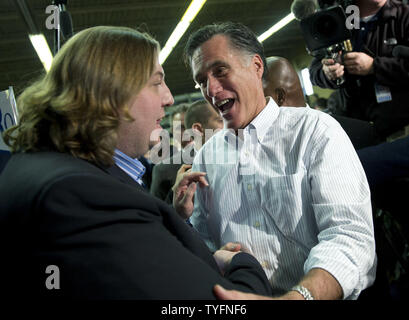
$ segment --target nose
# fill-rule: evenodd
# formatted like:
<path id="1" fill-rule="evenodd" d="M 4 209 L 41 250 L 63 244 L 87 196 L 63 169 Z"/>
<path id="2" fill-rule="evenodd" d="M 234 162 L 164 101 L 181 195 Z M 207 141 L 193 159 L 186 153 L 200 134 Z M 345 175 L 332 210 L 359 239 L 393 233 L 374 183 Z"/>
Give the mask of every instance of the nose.
<path id="1" fill-rule="evenodd" d="M 219 80 L 216 78 L 212 76 L 209 76 L 207 80 L 207 92 L 206 92 L 208 97 L 212 98 L 216 97 L 217 93 L 220 93 L 218 92 L 222 91 L 222 86 Z"/>
<path id="2" fill-rule="evenodd" d="M 165 85 L 165 91 L 166 91 L 164 95 L 163 104 L 164 107 L 172 106 L 174 103 L 174 99 L 172 94 L 170 90 L 166 84 Z"/>

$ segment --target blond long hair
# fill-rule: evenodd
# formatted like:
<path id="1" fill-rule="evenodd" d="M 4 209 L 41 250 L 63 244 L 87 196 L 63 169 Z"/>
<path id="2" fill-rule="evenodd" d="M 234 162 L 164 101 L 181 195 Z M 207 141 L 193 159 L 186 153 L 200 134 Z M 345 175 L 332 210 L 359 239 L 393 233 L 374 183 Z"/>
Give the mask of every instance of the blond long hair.
<path id="1" fill-rule="evenodd" d="M 70 154 L 76 157 L 104 165 L 113 165 L 113 154 L 117 139 L 117 130 L 119 123 L 119 111 L 123 111 L 128 115 L 128 103 L 144 86 L 152 74 L 159 50 L 159 43 L 148 35 L 126 27 L 115 27 L 99 26 L 83 30 L 71 38 L 61 49 L 55 57 L 50 70 L 47 74 L 24 90 L 17 100 L 20 116 L 19 124 L 4 132 L 4 140 L 10 147 L 12 152 L 34 152 L 49 149 Z"/>

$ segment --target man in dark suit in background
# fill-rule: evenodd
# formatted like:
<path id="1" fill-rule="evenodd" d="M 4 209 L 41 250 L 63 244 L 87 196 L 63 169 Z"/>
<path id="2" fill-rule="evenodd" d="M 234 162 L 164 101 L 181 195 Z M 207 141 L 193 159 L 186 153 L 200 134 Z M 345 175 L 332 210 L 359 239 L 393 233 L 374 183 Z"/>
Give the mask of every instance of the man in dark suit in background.
<path id="1" fill-rule="evenodd" d="M 11 155 L 9 151 L 0 150 L 0 175 Z"/>
<path id="2" fill-rule="evenodd" d="M 2 292 L 6 297 L 104 299 L 214 299 L 213 288 L 217 282 L 228 288 L 270 295 L 271 290 L 263 270 L 253 256 L 237 251 L 218 250 L 213 255 L 190 227 L 166 204 L 148 194 L 141 186 L 140 166 L 135 160 L 150 148 L 152 131 L 161 129 L 160 123 L 165 114 L 164 108 L 173 104 L 173 98 L 164 81 L 164 72 L 158 61 L 159 44 L 149 36 L 129 28 L 100 26 L 84 30 L 70 39 L 55 57 L 50 72 L 26 89 L 19 98 L 20 123 L 7 131 L 4 137 L 13 154 L 0 177 L 0 239 L 2 258 L 0 269 Z M 182 185 L 206 184 L 201 173 L 189 173 Z"/>

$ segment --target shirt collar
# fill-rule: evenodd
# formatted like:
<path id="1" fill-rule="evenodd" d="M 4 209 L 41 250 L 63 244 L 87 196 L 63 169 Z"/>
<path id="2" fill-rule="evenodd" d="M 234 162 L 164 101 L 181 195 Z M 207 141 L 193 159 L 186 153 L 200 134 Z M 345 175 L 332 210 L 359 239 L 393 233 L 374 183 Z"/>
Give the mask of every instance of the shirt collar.
<path id="1" fill-rule="evenodd" d="M 261 112 L 256 116 L 246 128 L 246 130 L 255 129 L 257 134 L 258 141 L 261 142 L 269 129 L 274 122 L 277 118 L 279 113 L 279 107 L 271 97 L 266 97 L 268 102 Z"/>
<path id="2" fill-rule="evenodd" d="M 145 166 L 137 159 L 132 158 L 115 148 L 114 153 L 114 160 L 117 166 L 121 168 L 123 170 L 129 175 L 136 181 L 140 184 L 142 184 L 142 178 L 146 170 Z"/>
<path id="3" fill-rule="evenodd" d="M 258 141 L 261 142 L 270 127 L 277 118 L 279 113 L 279 107 L 271 97 L 266 97 L 267 101 L 267 104 L 262 110 L 244 129 L 246 131 L 255 130 L 257 137 Z M 225 141 L 230 141 L 228 138 L 229 135 L 235 135 L 232 131 L 225 128 L 224 131 L 224 137 Z"/>

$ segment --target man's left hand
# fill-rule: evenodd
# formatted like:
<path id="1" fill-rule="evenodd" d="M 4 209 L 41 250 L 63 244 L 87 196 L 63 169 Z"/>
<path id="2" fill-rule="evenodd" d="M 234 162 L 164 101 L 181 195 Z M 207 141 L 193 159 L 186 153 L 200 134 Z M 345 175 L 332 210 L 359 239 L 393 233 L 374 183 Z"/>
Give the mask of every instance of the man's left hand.
<path id="1" fill-rule="evenodd" d="M 182 165 L 180 169 L 178 170 L 176 180 L 174 186 L 172 187 L 173 195 L 173 205 L 176 210 L 180 216 L 184 219 L 188 219 L 192 215 L 194 206 L 194 194 L 196 190 L 196 183 L 198 182 L 201 187 L 208 186 L 208 184 L 205 178 L 206 173 L 200 172 L 191 172 L 191 165 Z"/>
<path id="2" fill-rule="evenodd" d="M 350 52 L 345 54 L 343 60 L 344 60 L 344 64 L 348 72 L 351 74 L 359 75 L 364 76 L 373 73 L 373 65 L 374 59 L 370 56 L 362 52 Z"/>

